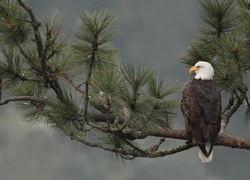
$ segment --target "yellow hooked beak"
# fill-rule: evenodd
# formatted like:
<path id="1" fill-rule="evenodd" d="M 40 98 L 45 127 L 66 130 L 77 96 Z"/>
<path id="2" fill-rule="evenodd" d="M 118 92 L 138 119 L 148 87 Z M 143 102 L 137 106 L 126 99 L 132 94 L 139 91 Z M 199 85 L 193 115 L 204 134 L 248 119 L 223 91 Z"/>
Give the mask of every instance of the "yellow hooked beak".
<path id="1" fill-rule="evenodd" d="M 190 74 L 193 73 L 198 70 L 198 68 L 194 66 L 190 68 L 189 71 Z"/>

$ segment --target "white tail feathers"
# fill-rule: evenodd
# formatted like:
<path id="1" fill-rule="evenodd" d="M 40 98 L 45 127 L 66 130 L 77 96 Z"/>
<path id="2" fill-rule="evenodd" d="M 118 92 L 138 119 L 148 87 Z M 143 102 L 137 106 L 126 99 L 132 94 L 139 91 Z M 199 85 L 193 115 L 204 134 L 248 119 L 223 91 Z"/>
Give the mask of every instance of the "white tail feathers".
<path id="1" fill-rule="evenodd" d="M 199 158 L 201 159 L 203 163 L 210 163 L 212 161 L 213 155 L 213 151 L 211 151 L 210 155 L 208 157 L 204 155 L 202 151 L 199 149 L 199 153 L 197 154 L 199 154 Z M 211 145 L 210 141 L 209 143 L 208 141 L 205 145 L 206 151 L 209 152 Z"/>
<path id="2" fill-rule="evenodd" d="M 205 156 L 199 148 L 199 157 L 202 161 L 204 163 L 210 163 L 212 161 L 213 155 L 213 150 L 210 154 L 209 157 Z"/>

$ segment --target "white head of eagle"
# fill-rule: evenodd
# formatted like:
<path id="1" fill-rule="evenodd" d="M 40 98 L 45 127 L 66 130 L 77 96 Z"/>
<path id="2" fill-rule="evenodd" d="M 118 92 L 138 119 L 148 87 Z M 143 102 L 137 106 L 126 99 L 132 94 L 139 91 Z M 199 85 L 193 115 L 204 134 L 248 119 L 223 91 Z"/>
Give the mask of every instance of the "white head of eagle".
<path id="1" fill-rule="evenodd" d="M 211 64 L 207 62 L 203 61 L 198 61 L 200 62 L 197 62 L 194 66 L 190 68 L 189 72 L 191 73 L 195 72 L 196 74 L 195 79 L 210 80 L 212 80 L 214 75 L 214 70 Z"/>
<path id="2" fill-rule="evenodd" d="M 181 108 L 183 115 L 187 131 L 192 139 L 194 143 L 197 143 L 199 150 L 199 156 L 204 163 L 208 163 L 212 161 L 213 155 L 213 146 L 215 145 L 220 128 L 221 118 L 221 98 L 220 93 L 217 89 L 213 82 L 214 70 L 211 64 L 207 62 L 203 61 L 199 61 L 192 67 L 189 70 L 190 73 L 196 73 L 195 78 L 184 85 L 183 90 L 181 104 Z"/>

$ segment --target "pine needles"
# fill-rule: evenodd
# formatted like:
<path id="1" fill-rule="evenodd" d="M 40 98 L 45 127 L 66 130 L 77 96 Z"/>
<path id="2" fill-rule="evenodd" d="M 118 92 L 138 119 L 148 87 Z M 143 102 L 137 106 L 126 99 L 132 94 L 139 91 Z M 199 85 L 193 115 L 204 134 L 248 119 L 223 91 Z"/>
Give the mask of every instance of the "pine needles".
<path id="1" fill-rule="evenodd" d="M 166 86 L 162 79 L 158 78 L 152 69 L 139 63 L 133 65 L 119 62 L 118 51 L 111 43 L 118 34 L 118 14 L 108 10 L 96 11 L 92 13 L 86 12 L 80 15 L 81 21 L 75 33 L 75 42 L 67 42 L 60 23 L 61 15 L 57 10 L 50 16 L 36 17 L 32 10 L 22 0 L 12 1 L 5 0 L 0 3 L 0 37 L 2 49 L 0 68 L 1 85 L 4 91 L 14 97 L 5 102 L 22 100 L 17 104 L 23 113 L 23 118 L 27 121 L 33 123 L 42 121 L 60 130 L 72 139 L 92 147 L 98 147 L 116 153 L 119 157 L 127 159 L 134 159 L 140 152 L 144 157 L 147 152 L 126 137 L 125 132 L 137 133 L 138 132 L 147 133 L 156 127 L 166 129 L 170 128 L 175 115 L 175 109 L 178 103 L 172 95 L 180 89 L 177 81 Z"/>
<path id="2" fill-rule="evenodd" d="M 201 28 L 199 32 L 197 39 L 183 55 L 182 57 L 182 62 L 190 66 L 194 64 L 198 61 L 206 61 L 211 62 L 214 66 L 219 72 L 215 74 L 215 78 L 218 85 L 224 90 L 231 92 L 239 88 L 240 84 L 235 82 L 237 81 L 242 82 L 244 74 L 249 70 L 249 44 L 247 38 L 249 33 L 244 30 L 244 33 L 240 27 L 244 26 L 245 22 L 241 20 L 240 15 L 238 14 L 242 13 L 247 20 L 250 16 L 246 18 L 246 10 L 242 10 L 242 1 L 240 6 L 235 1 L 220 0 L 212 1 L 208 1 L 200 1 L 201 11 L 202 12 L 200 17 L 201 21 Z M 236 77 L 241 78 L 241 79 L 236 80 Z M 225 82 L 223 84 L 223 78 Z M 244 2 L 245 6 L 247 4 Z M 243 6 L 245 8 L 247 7 Z"/>
<path id="3" fill-rule="evenodd" d="M 213 0 L 204 1 L 200 0 L 201 13 L 200 17 L 201 25 L 196 39 L 182 56 L 181 58 L 183 63 L 189 66 L 193 65 L 198 61 L 208 61 L 215 67 L 215 74 L 214 79 L 216 84 L 220 90 L 229 93 L 230 95 L 229 105 L 225 107 L 224 112 L 227 112 L 235 101 L 242 105 L 244 100 L 248 102 L 247 91 L 245 79 L 250 69 L 250 46 L 249 40 L 250 30 L 249 26 L 250 14 L 248 1 L 242 0 L 237 1 L 227 0 L 221 0 L 211 1 Z"/>
<path id="4" fill-rule="evenodd" d="M 109 42 L 115 37 L 117 33 L 117 29 L 115 25 L 117 18 L 117 14 L 108 10 L 104 10 L 106 11 L 94 12 L 93 14 L 85 13 L 81 15 L 81 23 L 78 30 L 76 31 L 75 35 L 78 40 L 76 44 L 73 45 L 73 51 L 75 54 L 76 59 L 78 59 L 78 64 L 82 65 L 88 68 L 92 64 L 96 67 L 100 68 L 103 66 L 112 65 L 117 54 L 117 50 Z"/>
<path id="5" fill-rule="evenodd" d="M 211 35 L 211 41 L 215 36 L 219 37 L 221 33 L 226 32 L 232 31 L 234 29 L 235 25 L 235 18 L 233 13 L 234 9 L 234 1 L 230 0 L 215 0 L 217 1 L 210 0 L 204 1 L 200 0 L 199 2 L 201 7 L 201 13 L 200 17 L 202 25 L 200 31 L 202 35 L 200 38 L 202 39 L 203 35 L 207 35 L 206 36 L 206 41 L 209 40 L 207 37 Z"/>
<path id="6" fill-rule="evenodd" d="M 5 0 L 1 2 L 0 7 L 0 14 L 1 18 L 0 23 L 0 32 L 1 36 L 0 37 L 0 41 L 13 47 L 24 43 L 30 40 L 31 31 L 31 27 L 30 27 L 28 22 L 27 21 L 27 14 L 21 9 L 20 9 L 15 2 Z"/>

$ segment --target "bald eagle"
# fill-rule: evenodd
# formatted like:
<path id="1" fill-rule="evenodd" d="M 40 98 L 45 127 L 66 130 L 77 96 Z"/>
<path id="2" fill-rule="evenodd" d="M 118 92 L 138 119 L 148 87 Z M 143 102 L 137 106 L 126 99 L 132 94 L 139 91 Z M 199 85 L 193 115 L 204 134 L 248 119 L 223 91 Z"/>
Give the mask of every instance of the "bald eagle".
<path id="1" fill-rule="evenodd" d="M 218 91 L 213 83 L 214 70 L 211 64 L 203 61 L 198 61 L 194 66 L 190 68 L 189 73 L 196 73 L 194 79 L 184 84 L 181 102 L 181 110 L 183 114 L 185 122 L 185 126 L 187 131 L 192 138 L 193 142 L 197 143 L 199 150 L 199 156 L 203 163 L 211 163 L 213 156 L 213 146 L 215 145 L 220 128 L 221 120 L 221 96 L 219 91 Z"/>

